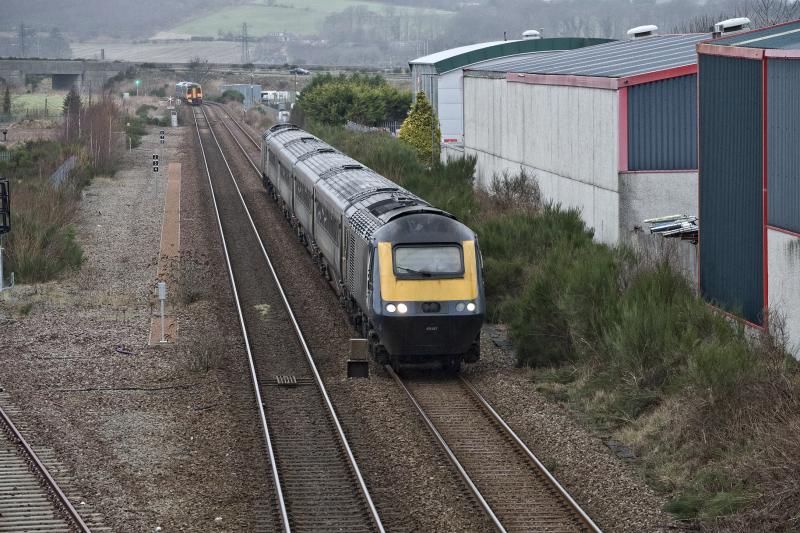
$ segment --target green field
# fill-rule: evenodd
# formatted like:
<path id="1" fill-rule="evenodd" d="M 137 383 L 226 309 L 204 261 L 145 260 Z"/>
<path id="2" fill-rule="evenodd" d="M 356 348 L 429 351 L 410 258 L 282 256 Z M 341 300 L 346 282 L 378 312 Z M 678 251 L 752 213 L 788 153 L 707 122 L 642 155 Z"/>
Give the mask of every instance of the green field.
<path id="1" fill-rule="evenodd" d="M 33 111 L 40 110 L 44 110 L 46 104 L 48 109 L 48 114 L 61 114 L 66 93 L 67 92 L 55 92 L 48 95 L 42 93 L 11 95 L 12 113 L 17 114 L 23 114 L 28 110 Z"/>
<path id="2" fill-rule="evenodd" d="M 263 1 L 236 7 L 226 7 L 198 17 L 192 18 L 167 31 L 188 34 L 195 36 L 217 36 L 219 32 L 240 34 L 243 22 L 248 24 L 248 34 L 255 37 L 262 36 L 270 32 L 291 32 L 303 35 L 316 33 L 327 16 L 333 13 L 340 12 L 349 7 L 362 6 L 374 11 L 381 12 L 390 9 L 397 13 L 420 13 L 444 15 L 450 12 L 401 6 L 397 7 L 364 0 L 284 0 L 277 6 L 268 6 Z"/>

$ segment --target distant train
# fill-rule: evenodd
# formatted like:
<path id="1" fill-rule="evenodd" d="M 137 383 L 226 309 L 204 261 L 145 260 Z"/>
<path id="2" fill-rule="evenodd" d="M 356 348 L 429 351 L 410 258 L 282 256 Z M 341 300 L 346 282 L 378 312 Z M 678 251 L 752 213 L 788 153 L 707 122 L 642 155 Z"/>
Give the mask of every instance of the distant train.
<path id="1" fill-rule="evenodd" d="M 175 94 L 176 98 L 184 101 L 191 105 L 201 105 L 203 100 L 202 88 L 200 84 L 186 81 L 176 83 L 176 90 Z"/>
<path id="2" fill-rule="evenodd" d="M 481 258 L 475 233 L 453 217 L 331 147 L 316 137 L 291 124 L 278 124 L 263 134 L 261 168 L 264 185 L 279 205 L 323 273 L 335 288 L 351 320 L 367 339 L 370 351 L 377 361 L 395 366 L 434 362 L 453 372 L 458 371 L 462 362 L 476 362 L 480 355 L 480 332 L 485 310 Z"/>

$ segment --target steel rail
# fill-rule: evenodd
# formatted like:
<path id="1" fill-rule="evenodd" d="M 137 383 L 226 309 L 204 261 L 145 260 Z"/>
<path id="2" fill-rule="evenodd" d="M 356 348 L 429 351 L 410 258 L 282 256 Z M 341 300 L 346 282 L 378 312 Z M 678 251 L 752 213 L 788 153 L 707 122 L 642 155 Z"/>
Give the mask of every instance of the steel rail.
<path id="1" fill-rule="evenodd" d="M 556 479 L 479 392 L 472 383 L 460 374 L 459 378 L 468 390 L 495 422 L 497 422 L 506 434 L 528 458 L 556 491 L 566 502 L 590 531 L 598 533 L 602 531 L 560 483 Z M 387 371 L 400 385 L 420 413 L 426 424 L 444 448 L 448 456 L 465 480 L 468 486 L 499 530 L 506 531 L 502 525 L 447 444 L 419 403 L 392 368 L 387 365 Z M 236 125 L 260 151 L 261 147 L 238 122 L 227 111 L 222 105 L 216 104 Z M 224 125 L 256 171 L 260 172 L 257 166 L 251 159 L 228 126 L 223 121 Z"/>
<path id="2" fill-rule="evenodd" d="M 205 150 L 200 133 L 197 113 L 193 111 L 193 115 L 208 180 L 211 191 L 215 214 L 221 239 L 231 285 L 247 353 L 249 367 L 264 436 L 269 457 L 273 480 L 284 532 L 291 533 L 291 528 L 282 490 L 276 459 L 271 439 L 263 401 L 261 394 L 253 356 L 235 281 L 235 279 L 218 208 L 216 195 L 212 181 Z M 204 111 L 201 110 L 211 132 L 210 125 Z"/>
<path id="3" fill-rule="evenodd" d="M 16 439 L 33 462 L 35 467 L 43 477 L 50 488 L 55 494 L 61 505 L 65 508 L 71 519 L 82 533 L 91 533 L 90 529 L 66 496 L 41 460 L 16 427 L 10 418 L 0 406 L 0 417 L 4 423 L 10 430 L 14 439 Z"/>
<path id="4" fill-rule="evenodd" d="M 213 106 L 222 110 L 228 117 L 237 127 L 253 144 L 261 152 L 261 147 L 259 143 L 255 140 L 253 138 L 244 128 L 228 111 L 225 106 L 214 101 Z"/>
<path id="5" fill-rule="evenodd" d="M 368 507 L 372 519 L 380 533 L 385 533 L 381 520 L 349 444 L 338 416 L 328 394 L 307 343 L 269 255 L 254 222 L 237 182 L 234 174 L 226 158 L 204 110 L 200 108 L 209 125 L 209 129 L 219 149 L 241 202 L 271 273 L 279 293 L 286 309 L 313 375 L 319 391 L 322 395 L 330 417 L 334 424 L 341 443 Z M 252 161 L 226 124 L 222 122 L 253 167 L 258 171 L 258 167 Z"/>
<path id="6" fill-rule="evenodd" d="M 252 137 L 244 128 L 228 111 L 222 104 L 215 102 L 211 104 L 216 108 L 220 108 L 237 127 L 250 141 L 261 152 L 261 147 L 259 143 L 252 138 Z"/>
<path id="7" fill-rule="evenodd" d="M 585 526 L 595 533 L 601 533 L 601 530 L 588 515 L 541 462 L 480 393 L 474 385 L 466 378 L 460 375 L 459 378 L 467 389 L 491 417 L 496 422 L 502 427 L 504 431 L 534 464 L 539 471 L 546 478 L 549 483 L 569 505 L 574 512 L 578 515 Z"/>
<path id="8" fill-rule="evenodd" d="M 507 531 L 478 489 L 445 440 L 426 413 L 424 409 L 404 383 L 394 371 L 390 365 L 385 365 L 385 369 L 389 374 L 400 386 L 415 407 L 425 423 L 447 455 L 449 459 L 463 479 L 472 493 L 476 498 L 484 511 L 493 523 L 497 530 L 504 533 Z"/>

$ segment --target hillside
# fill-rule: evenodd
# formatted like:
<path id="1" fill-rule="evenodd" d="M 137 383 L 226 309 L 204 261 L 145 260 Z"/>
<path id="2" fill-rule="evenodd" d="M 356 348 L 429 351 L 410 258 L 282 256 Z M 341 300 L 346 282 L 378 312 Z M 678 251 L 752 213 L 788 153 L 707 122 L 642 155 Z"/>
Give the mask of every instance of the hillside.
<path id="1" fill-rule="evenodd" d="M 417 15 L 443 15 L 451 12 L 420 7 L 404 6 L 391 6 L 377 1 L 361 0 L 286 0 L 275 2 L 262 0 L 258 2 L 250 2 L 244 5 L 223 7 L 189 19 L 178 24 L 168 30 L 169 33 L 203 36 L 217 36 L 221 34 L 240 34 L 243 22 L 248 24 L 248 34 L 254 37 L 260 37 L 272 32 L 289 32 L 301 35 L 313 34 L 321 31 L 325 20 L 329 15 L 341 12 L 349 8 L 364 8 L 378 14 Z"/>
<path id="2" fill-rule="evenodd" d="M 160 30 L 174 25 L 187 18 L 187 14 L 194 14 L 212 9 L 226 9 L 226 6 L 241 3 L 241 0 L 178 0 L 167 2 L 160 0 L 138 0 L 134 2 L 103 0 L 62 0 L 57 3 L 52 0 L 2 0 L 0 23 L 0 30 L 16 31 L 21 23 L 41 31 L 50 31 L 54 26 L 75 37 L 114 37 L 129 38 L 150 36 Z"/>

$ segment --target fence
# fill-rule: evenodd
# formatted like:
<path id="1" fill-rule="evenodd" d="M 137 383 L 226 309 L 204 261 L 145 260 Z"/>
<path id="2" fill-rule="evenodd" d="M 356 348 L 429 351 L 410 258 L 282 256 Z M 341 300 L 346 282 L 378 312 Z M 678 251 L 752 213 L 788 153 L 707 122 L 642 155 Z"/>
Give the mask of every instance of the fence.
<path id="1" fill-rule="evenodd" d="M 73 155 L 68 158 L 50 177 L 51 182 L 54 187 L 57 188 L 61 186 L 68 176 L 70 171 L 74 169 L 77 163 L 77 158 Z"/>
<path id="2" fill-rule="evenodd" d="M 394 136 L 396 136 L 399 129 L 402 124 L 402 121 L 386 121 L 382 122 L 377 126 L 367 126 L 348 120 L 345 125 L 346 129 L 361 132 L 387 132 Z"/>

